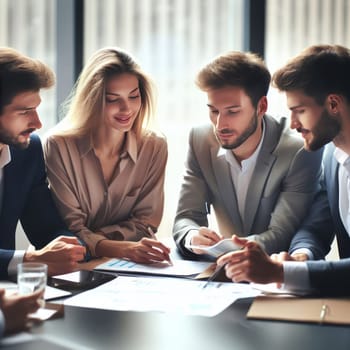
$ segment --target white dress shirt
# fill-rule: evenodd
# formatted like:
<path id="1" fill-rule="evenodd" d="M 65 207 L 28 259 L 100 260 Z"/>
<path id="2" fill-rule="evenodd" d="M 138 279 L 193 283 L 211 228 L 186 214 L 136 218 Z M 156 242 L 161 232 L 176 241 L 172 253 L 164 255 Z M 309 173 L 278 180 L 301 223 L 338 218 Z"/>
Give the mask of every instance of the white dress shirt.
<path id="1" fill-rule="evenodd" d="M 220 148 L 218 152 L 217 157 L 225 157 L 229 165 L 233 184 L 235 189 L 238 206 L 241 218 L 244 218 L 244 210 L 246 201 L 246 197 L 248 189 L 253 173 L 259 153 L 261 149 L 265 134 L 265 122 L 263 119 L 263 125 L 262 136 L 260 141 L 257 147 L 254 152 L 250 157 L 246 159 L 241 161 L 241 164 L 237 161 L 233 154 L 232 150 Z M 190 249 L 192 237 L 197 234 L 198 230 L 190 230 L 187 234 L 185 240 L 185 248 Z M 255 235 L 252 235 L 247 238 L 250 240 L 255 240 Z"/>
<path id="2" fill-rule="evenodd" d="M 337 147 L 334 152 L 335 157 L 339 163 L 338 179 L 339 183 L 339 210 L 341 219 L 344 226 L 349 235 L 350 229 L 350 212 L 349 208 L 350 188 L 350 156 L 342 150 Z"/>
<path id="3" fill-rule="evenodd" d="M 243 220 L 244 216 L 244 213 L 246 201 L 246 197 L 248 189 L 254 170 L 256 163 L 262 144 L 264 137 L 264 127 L 263 129 L 263 133 L 260 141 L 255 151 L 249 158 L 242 160 L 240 164 L 234 156 L 232 150 L 225 150 L 225 155 L 226 159 L 230 166 L 230 171 L 236 194 L 240 215 Z"/>

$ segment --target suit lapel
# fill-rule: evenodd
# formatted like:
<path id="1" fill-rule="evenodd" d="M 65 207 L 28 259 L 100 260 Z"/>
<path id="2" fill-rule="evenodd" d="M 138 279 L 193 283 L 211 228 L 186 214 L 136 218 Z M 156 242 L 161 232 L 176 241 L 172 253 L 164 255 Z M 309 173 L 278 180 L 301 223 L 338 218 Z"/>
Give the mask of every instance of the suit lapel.
<path id="1" fill-rule="evenodd" d="M 325 177 L 327 180 L 327 194 L 333 218 L 337 226 L 343 229 L 340 231 L 346 231 L 341 219 L 339 209 L 339 180 L 338 176 L 339 164 L 333 154 L 335 147 L 329 147 L 325 156 Z"/>
<path id="2" fill-rule="evenodd" d="M 246 199 L 244 221 L 243 219 L 244 232 L 249 233 L 252 229 L 255 217 L 259 206 L 261 202 L 262 195 L 272 167 L 276 159 L 276 155 L 272 153 L 280 139 L 280 135 L 285 125 L 282 121 L 280 125 L 275 121 L 266 116 L 264 117 L 265 123 L 265 133 L 263 142 L 248 189 Z"/>
<path id="3" fill-rule="evenodd" d="M 333 156 L 330 160 L 331 164 L 330 165 L 329 171 L 330 175 L 329 175 L 328 179 L 329 188 L 328 195 L 330 199 L 331 206 L 334 208 L 338 208 L 339 196 L 339 183 L 338 174 L 339 164 Z"/>
<path id="4" fill-rule="evenodd" d="M 19 158 L 22 156 L 15 150 L 11 149 L 11 162 L 4 167 L 4 183 L 2 203 L 2 207 L 0 217 L 0 230 L 3 234 L 1 236 L 1 240 L 8 240 L 13 238 L 6 235 L 12 230 L 8 228 L 14 225 L 14 230 L 17 223 L 17 217 L 19 216 L 19 212 L 23 209 L 17 204 L 23 202 L 22 198 L 23 194 L 23 179 L 20 178 L 21 175 L 25 177 L 25 172 L 21 165 L 21 161 Z M 2 246 L 8 246 L 8 241 L 6 242 L 1 242 Z"/>
<path id="5" fill-rule="evenodd" d="M 11 216 L 18 208 L 17 204 L 19 199 L 23 194 L 23 190 L 22 188 L 24 184 L 20 176 L 24 174 L 25 169 L 23 169 L 21 159 L 21 154 L 17 154 L 16 150 L 11 149 L 11 162 L 5 166 L 4 171 L 4 187 L 3 191 L 2 214 L 2 219 L 6 218 L 9 214 Z"/>
<path id="6" fill-rule="evenodd" d="M 274 163 L 276 156 L 263 152 L 261 152 L 258 158 L 248 189 L 246 199 L 244 217 L 244 231 L 248 233 L 251 231 L 258 208 L 261 202 L 262 195 L 267 181 L 268 181 L 270 171 Z"/>
<path id="7" fill-rule="evenodd" d="M 226 208 L 231 218 L 233 223 L 239 223 L 239 225 L 234 225 L 235 233 L 239 234 L 243 232 L 242 230 L 243 228 L 242 221 L 239 212 L 236 195 L 232 181 L 232 179 L 228 162 L 226 160 L 225 156 L 218 156 L 218 147 L 211 147 L 211 156 L 213 167 L 213 169 L 218 187 L 220 193 Z"/>

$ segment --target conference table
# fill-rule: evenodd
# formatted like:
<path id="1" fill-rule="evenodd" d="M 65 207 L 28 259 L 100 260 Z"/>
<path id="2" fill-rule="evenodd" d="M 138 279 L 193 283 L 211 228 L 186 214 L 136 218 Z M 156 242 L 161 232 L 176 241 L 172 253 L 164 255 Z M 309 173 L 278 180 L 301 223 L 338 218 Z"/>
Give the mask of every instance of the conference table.
<path id="1" fill-rule="evenodd" d="M 64 305 L 64 317 L 46 321 L 33 327 L 30 333 L 41 339 L 14 347 L 5 347 L 9 349 L 36 349 L 103 349 L 140 350 L 180 350 L 184 349 L 197 350 L 257 350 L 333 350 L 348 350 L 350 346 L 350 327 L 322 324 L 253 320 L 246 319 L 246 314 L 253 300 L 252 298 L 239 299 L 217 316 L 209 317 L 182 315 L 178 313 L 115 311 L 68 306 Z M 90 268 L 95 265 L 83 265 L 84 268 Z"/>
<path id="2" fill-rule="evenodd" d="M 284 322 L 246 320 L 246 313 L 250 305 L 251 299 L 237 301 L 222 313 L 212 318 L 152 312 L 131 312 L 98 310 L 85 308 L 65 307 L 64 318 L 44 322 L 41 326 L 32 329 L 33 333 L 43 335 L 47 339 L 62 345 L 62 349 L 112 349 L 135 350 L 178 350 L 182 349 L 221 350 L 233 349 L 238 350 L 287 350 L 306 349 L 311 350 L 350 349 L 350 327 Z"/>

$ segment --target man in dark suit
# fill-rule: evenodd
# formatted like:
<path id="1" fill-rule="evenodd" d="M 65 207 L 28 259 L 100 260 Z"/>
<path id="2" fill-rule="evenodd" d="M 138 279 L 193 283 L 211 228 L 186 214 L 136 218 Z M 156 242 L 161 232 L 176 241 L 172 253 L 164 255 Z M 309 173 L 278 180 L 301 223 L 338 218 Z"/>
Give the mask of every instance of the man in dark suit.
<path id="1" fill-rule="evenodd" d="M 65 233 L 69 234 L 54 205 L 47 184 L 45 167 L 41 143 L 39 138 L 31 133 L 42 127 L 36 110 L 41 101 L 39 93 L 40 89 L 51 87 L 55 81 L 52 71 L 40 61 L 29 58 L 12 49 L 3 47 L 0 51 L 0 278 L 6 278 L 10 275 L 16 273 L 16 265 L 21 262 L 42 262 L 47 264 L 49 275 L 58 274 L 72 271 L 78 262 L 84 258 L 85 248 L 80 245 L 76 237 L 60 236 Z M 19 220 L 29 240 L 36 250 L 20 251 L 15 251 L 15 241 L 16 227 Z"/>
<path id="2" fill-rule="evenodd" d="M 300 132 L 304 139 L 304 148 L 313 151 L 332 141 L 326 148 L 323 161 L 324 171 L 323 191 L 319 193 L 303 225 L 293 238 L 289 252 L 280 254 L 281 259 L 271 259 L 257 244 L 234 237 L 234 241 L 244 248 L 240 251 L 227 254 L 219 259 L 218 263 L 225 266 L 227 276 L 234 281 L 250 281 L 262 283 L 276 282 L 283 283 L 287 289 L 338 295 L 350 295 L 350 120 L 350 50 L 340 46 L 321 45 L 308 48 L 273 75 L 274 85 L 280 90 L 286 92 L 288 106 L 291 111 L 291 127 Z M 306 260 L 323 258 L 329 249 L 335 232 L 337 238 L 340 257 L 340 261 L 280 261 L 283 260 Z M 299 250 L 299 256 L 293 255 Z"/>

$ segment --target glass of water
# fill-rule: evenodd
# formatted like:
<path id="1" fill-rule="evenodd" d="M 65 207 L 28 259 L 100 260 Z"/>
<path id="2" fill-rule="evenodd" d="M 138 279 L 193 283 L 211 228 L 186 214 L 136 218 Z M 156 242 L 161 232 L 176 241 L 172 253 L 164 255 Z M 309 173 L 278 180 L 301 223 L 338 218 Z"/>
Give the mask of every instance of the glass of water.
<path id="1" fill-rule="evenodd" d="M 47 281 L 47 265 L 42 263 L 21 263 L 23 264 L 18 264 L 17 269 L 17 281 L 19 294 L 29 294 L 37 291 L 42 289 L 42 296 L 40 299 L 40 303 L 42 307 L 45 305 L 44 297 L 44 293 Z"/>

